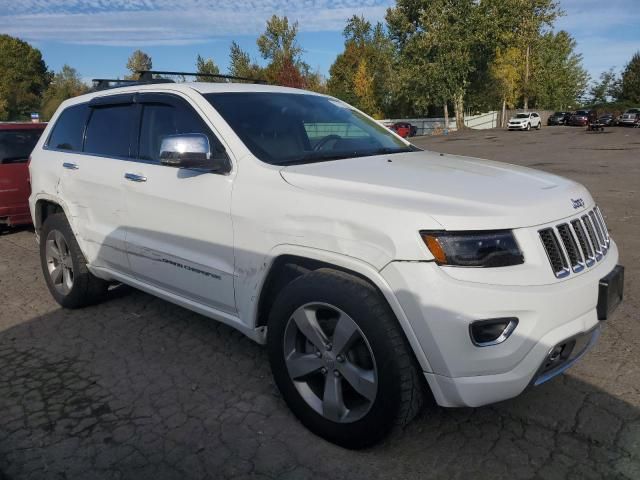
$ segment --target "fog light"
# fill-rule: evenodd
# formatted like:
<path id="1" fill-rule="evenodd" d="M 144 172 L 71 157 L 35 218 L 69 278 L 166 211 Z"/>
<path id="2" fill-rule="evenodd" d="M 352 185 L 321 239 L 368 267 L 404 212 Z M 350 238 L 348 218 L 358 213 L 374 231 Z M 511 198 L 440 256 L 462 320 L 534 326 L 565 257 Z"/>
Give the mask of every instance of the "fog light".
<path id="1" fill-rule="evenodd" d="M 474 321 L 470 326 L 469 329 L 471 339 L 474 345 L 481 347 L 496 345 L 502 343 L 512 334 L 518 323 L 518 319 L 514 317 L 500 318 Z"/>

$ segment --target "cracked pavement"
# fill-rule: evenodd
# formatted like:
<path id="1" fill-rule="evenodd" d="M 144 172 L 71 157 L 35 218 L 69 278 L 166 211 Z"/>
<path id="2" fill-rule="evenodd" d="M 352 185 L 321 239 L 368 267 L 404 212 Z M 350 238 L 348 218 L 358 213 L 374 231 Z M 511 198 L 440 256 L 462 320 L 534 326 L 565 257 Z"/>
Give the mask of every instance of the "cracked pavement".
<path id="1" fill-rule="evenodd" d="M 331 479 L 426 478 L 559 479 L 640 478 L 640 371 L 638 309 L 640 301 L 640 200 L 638 196 L 640 129 L 610 129 L 603 135 L 587 135 L 583 130 L 559 127 L 535 132 L 467 132 L 446 137 L 419 139 L 415 143 L 437 151 L 466 154 L 529 165 L 574 178 L 587 186 L 602 207 L 626 268 L 625 302 L 606 324 L 598 345 L 565 374 L 510 401 L 478 409 L 427 408 L 409 427 L 392 435 L 385 443 L 361 452 L 348 451 L 325 442 L 307 431 L 289 412 L 273 384 L 265 350 L 228 327 L 125 286 L 114 290 L 105 303 L 78 311 L 63 311 L 51 298 L 42 279 L 35 240 L 28 229 L 0 235 L 0 480 L 32 479 Z"/>

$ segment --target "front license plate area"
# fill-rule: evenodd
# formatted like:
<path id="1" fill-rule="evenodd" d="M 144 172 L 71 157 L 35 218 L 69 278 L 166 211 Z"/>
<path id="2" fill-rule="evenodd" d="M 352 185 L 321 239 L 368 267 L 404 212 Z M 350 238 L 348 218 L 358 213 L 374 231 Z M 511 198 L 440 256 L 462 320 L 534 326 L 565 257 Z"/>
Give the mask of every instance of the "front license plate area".
<path id="1" fill-rule="evenodd" d="M 607 320 L 623 299 L 624 280 L 624 267 L 618 264 L 609 274 L 601 279 L 599 283 L 599 293 L 597 307 L 598 320 Z"/>

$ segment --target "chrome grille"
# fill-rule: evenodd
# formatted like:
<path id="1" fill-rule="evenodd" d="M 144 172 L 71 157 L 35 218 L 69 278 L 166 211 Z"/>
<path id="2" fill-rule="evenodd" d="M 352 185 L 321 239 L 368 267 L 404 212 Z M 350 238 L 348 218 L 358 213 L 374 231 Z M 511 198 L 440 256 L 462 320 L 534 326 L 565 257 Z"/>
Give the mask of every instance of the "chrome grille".
<path id="1" fill-rule="evenodd" d="M 539 235 L 554 274 L 558 278 L 564 278 L 572 272 L 576 273 L 592 266 L 603 258 L 607 252 L 610 245 L 610 237 L 600 208 L 596 207 L 586 214 L 567 223 L 559 224 L 553 227 L 548 227 L 539 231 Z"/>
<path id="2" fill-rule="evenodd" d="M 574 272 L 581 271 L 584 267 L 584 262 L 582 254 L 579 249 L 576 241 L 569 225 L 565 223 L 556 227 L 563 245 L 568 257 L 569 263 Z"/>
<path id="3" fill-rule="evenodd" d="M 596 260 L 599 261 L 602 259 L 603 253 L 595 231 L 595 229 L 588 215 L 584 215 L 582 218 L 582 221 L 586 228 L 592 246 L 595 252 Z"/>
<path id="4" fill-rule="evenodd" d="M 547 228 L 539 232 L 539 234 L 556 277 L 561 278 L 569 274 L 570 273 L 565 255 L 561 248 L 553 228 Z"/>
<path id="5" fill-rule="evenodd" d="M 589 240 L 583 224 L 580 219 L 577 219 L 570 222 L 572 226 L 579 243 L 581 251 L 582 251 L 585 258 L 585 263 L 587 267 L 591 267 L 596 261 L 595 255 L 593 249 Z"/>

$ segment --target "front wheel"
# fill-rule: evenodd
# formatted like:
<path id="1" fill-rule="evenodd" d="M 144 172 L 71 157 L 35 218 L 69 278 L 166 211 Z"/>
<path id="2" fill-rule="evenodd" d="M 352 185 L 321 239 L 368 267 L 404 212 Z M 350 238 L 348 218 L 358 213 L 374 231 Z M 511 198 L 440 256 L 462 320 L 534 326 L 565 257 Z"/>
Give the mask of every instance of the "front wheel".
<path id="1" fill-rule="evenodd" d="M 526 131 L 530 131 L 531 125 L 528 123 L 526 126 Z"/>
<path id="2" fill-rule="evenodd" d="M 81 251 L 74 234 L 64 214 L 59 213 L 48 216 L 41 229 L 40 247 L 40 256 L 43 273 L 50 292 L 56 301 L 65 308 L 78 308 L 93 304 L 102 299 L 108 288 L 107 282 L 96 277 L 87 270 L 87 263 Z"/>
<path id="3" fill-rule="evenodd" d="M 405 425 L 415 416 L 422 404 L 424 388 L 419 369 L 394 315 L 385 301 L 371 285 L 361 279 L 345 273 L 327 269 L 321 269 L 302 276 L 290 283 L 279 295 L 270 314 L 268 328 L 268 345 L 269 357 L 275 381 L 289 407 L 304 425 L 319 436 L 347 448 L 364 448 L 382 439 L 394 425 Z"/>

